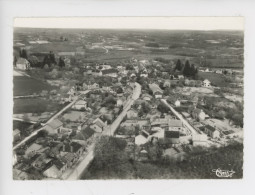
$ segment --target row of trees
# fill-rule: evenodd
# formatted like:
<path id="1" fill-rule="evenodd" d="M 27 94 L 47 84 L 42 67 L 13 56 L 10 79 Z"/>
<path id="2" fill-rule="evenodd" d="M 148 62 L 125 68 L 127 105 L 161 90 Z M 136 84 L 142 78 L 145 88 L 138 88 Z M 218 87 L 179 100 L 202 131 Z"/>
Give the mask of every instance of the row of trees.
<path id="1" fill-rule="evenodd" d="M 175 70 L 179 70 L 178 71 L 182 72 L 183 75 L 187 77 L 195 77 L 197 75 L 198 71 L 197 67 L 193 64 L 190 64 L 189 60 L 186 60 L 185 64 L 181 64 L 183 63 L 179 60 L 181 59 L 178 59 L 175 67 Z"/>

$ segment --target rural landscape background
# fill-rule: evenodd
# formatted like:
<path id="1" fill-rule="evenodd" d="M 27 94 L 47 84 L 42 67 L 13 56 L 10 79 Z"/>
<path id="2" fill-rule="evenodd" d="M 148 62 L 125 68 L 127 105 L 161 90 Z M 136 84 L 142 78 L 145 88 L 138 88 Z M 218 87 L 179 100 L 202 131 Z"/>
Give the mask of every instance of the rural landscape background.
<path id="1" fill-rule="evenodd" d="M 71 29 L 15 28 L 13 44 L 13 85 L 13 178 L 19 180 L 35 180 L 58 179 L 66 180 L 85 179 L 218 179 L 212 169 L 231 170 L 235 172 L 231 178 L 235 179 L 243 177 L 243 98 L 244 36 L 242 31 L 141 30 Z"/>

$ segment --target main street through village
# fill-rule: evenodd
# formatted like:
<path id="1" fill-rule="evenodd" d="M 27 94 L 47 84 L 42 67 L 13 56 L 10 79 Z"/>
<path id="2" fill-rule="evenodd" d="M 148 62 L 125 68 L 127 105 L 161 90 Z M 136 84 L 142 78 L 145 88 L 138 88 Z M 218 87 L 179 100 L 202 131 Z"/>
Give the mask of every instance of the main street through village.
<path id="1" fill-rule="evenodd" d="M 165 105 L 169 107 L 169 108 L 177 118 L 179 118 L 188 129 L 191 133 L 192 134 L 198 134 L 198 133 L 195 129 L 195 128 L 191 126 L 187 120 L 183 118 L 183 116 L 179 113 L 170 105 L 168 103 L 165 99 L 161 99 L 161 100 Z"/>
<path id="2" fill-rule="evenodd" d="M 135 82 L 135 86 L 133 90 L 133 94 L 131 100 L 130 98 L 124 107 L 123 110 L 120 114 L 115 120 L 112 124 L 107 127 L 102 134 L 102 135 L 106 135 L 110 136 L 114 135 L 115 132 L 122 121 L 126 115 L 128 110 L 130 109 L 134 102 L 134 101 L 138 99 L 141 93 L 141 88 L 140 84 L 136 83 Z M 68 171 L 64 174 L 62 175 L 61 179 L 68 180 L 75 180 L 79 179 L 87 168 L 91 161 L 93 160 L 94 156 L 94 149 L 95 143 L 93 143 L 89 148 L 86 155 L 82 159 L 74 169 Z M 69 176 L 68 174 L 69 172 Z"/>

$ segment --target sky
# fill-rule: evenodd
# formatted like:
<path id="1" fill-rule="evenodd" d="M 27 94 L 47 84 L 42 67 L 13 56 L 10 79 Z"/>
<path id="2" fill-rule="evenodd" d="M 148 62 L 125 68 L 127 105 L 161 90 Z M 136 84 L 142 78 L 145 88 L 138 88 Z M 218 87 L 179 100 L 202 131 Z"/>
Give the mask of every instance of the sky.
<path id="1" fill-rule="evenodd" d="M 244 30 L 244 17 L 54 17 L 51 18 L 47 17 L 42 18 L 14 18 L 14 27 L 44 28 L 64 28 L 99 29 L 155 29 L 178 30 Z"/>

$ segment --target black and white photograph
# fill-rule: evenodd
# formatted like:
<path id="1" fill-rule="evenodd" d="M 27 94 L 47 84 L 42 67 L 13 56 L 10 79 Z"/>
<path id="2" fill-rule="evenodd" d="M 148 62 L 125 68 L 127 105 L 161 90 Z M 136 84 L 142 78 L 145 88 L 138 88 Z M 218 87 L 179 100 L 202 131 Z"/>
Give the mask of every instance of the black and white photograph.
<path id="1" fill-rule="evenodd" d="M 13 63 L 12 168 L 13 180 L 138 180 L 207 179 L 243 179 L 244 95 L 244 17 L 204 17 L 66 17 L 26 18 L 18 17 L 14 19 L 13 34 Z"/>

